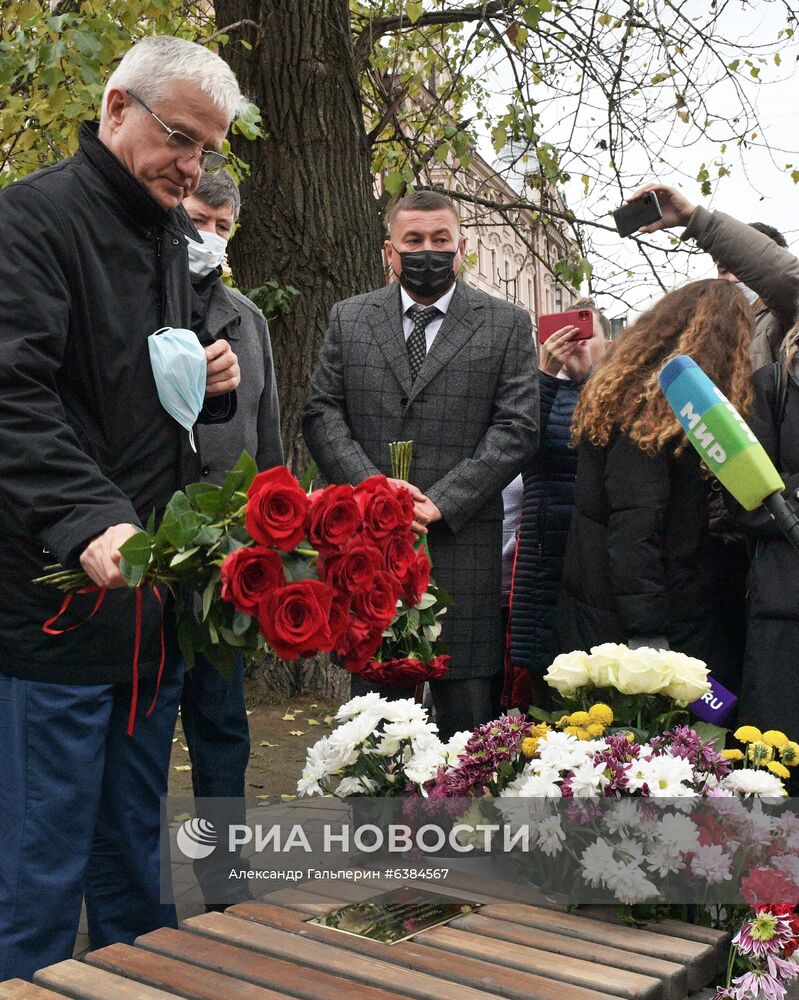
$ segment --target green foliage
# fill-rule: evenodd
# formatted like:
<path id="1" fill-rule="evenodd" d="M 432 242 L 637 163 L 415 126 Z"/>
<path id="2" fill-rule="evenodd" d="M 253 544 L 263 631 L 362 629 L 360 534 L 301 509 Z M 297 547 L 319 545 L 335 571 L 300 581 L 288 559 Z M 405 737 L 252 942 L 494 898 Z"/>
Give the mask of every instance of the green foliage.
<path id="1" fill-rule="evenodd" d="M 270 279 L 262 285 L 247 291 L 246 295 L 256 304 L 270 322 L 277 317 L 291 312 L 294 300 L 299 293 L 298 289 L 292 285 L 282 286 L 274 279 Z"/>

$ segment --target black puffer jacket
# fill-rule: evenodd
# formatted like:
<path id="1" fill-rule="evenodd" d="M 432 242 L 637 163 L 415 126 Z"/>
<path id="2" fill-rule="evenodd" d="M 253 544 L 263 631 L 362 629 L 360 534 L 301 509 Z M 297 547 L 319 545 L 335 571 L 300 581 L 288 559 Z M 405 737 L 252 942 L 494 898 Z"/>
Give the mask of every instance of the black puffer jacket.
<path id="1" fill-rule="evenodd" d="M 799 739 L 799 699 L 795 696 L 799 671 L 799 553 L 780 533 L 768 515 L 761 511 L 749 516 L 748 521 L 755 545 L 749 580 L 748 625 L 739 718 L 744 722 L 768 729 L 782 729 L 793 739 Z M 795 363 L 788 379 L 781 427 L 777 428 L 777 395 L 774 364 L 755 372 L 754 383 L 756 397 L 755 408 L 750 421 L 752 428 L 781 473 L 787 489 L 785 494 L 793 508 L 799 510 L 799 371 Z"/>
<path id="2" fill-rule="evenodd" d="M 587 649 L 600 642 L 665 636 L 672 648 L 704 660 L 715 677 L 732 690 L 738 692 L 743 645 L 744 593 L 746 554 L 743 544 L 723 542 L 710 535 L 708 509 L 710 482 L 700 471 L 699 457 L 689 446 L 677 457 L 671 447 L 650 458 L 623 434 L 616 433 L 606 448 L 583 443 L 579 450 L 575 509 L 568 540 L 556 624 L 560 650 Z"/>
<path id="3" fill-rule="evenodd" d="M 96 126 L 83 124 L 78 154 L 9 186 L 0 194 L 3 246 L 0 256 L 0 651 L 0 671 L 11 676 L 67 683 L 110 683 L 130 676 L 134 629 L 133 594 L 126 590 L 109 592 L 97 616 L 73 631 L 57 636 L 45 635 L 41 625 L 57 611 L 62 597 L 55 589 L 31 584 L 49 562 L 74 563 L 89 540 L 117 522 L 143 523 L 152 510 L 162 508 L 176 489 L 199 477 L 200 461 L 189 445 L 187 433 L 160 406 L 150 365 L 147 337 L 162 326 L 190 327 L 190 281 L 184 234 L 196 232 L 183 209 L 166 212 L 97 138 Z M 146 595 L 140 671 L 151 671 L 158 662 L 160 611 L 153 595 Z M 94 594 L 76 599 L 62 627 L 86 617 L 94 603 Z"/>
<path id="4" fill-rule="evenodd" d="M 540 444 L 538 456 L 524 474 L 524 488 L 512 601 L 511 630 L 511 662 L 543 674 L 557 652 L 553 632 L 555 608 L 560 585 L 567 537 L 573 509 L 578 452 L 570 443 L 572 417 L 582 384 L 539 372 L 540 402 Z"/>

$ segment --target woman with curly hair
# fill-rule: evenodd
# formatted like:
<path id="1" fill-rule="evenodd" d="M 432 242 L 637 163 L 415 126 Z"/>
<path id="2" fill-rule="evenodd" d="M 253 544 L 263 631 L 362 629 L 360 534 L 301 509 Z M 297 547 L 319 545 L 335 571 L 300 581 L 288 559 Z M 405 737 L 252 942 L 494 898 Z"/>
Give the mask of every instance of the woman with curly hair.
<path id="1" fill-rule="evenodd" d="M 668 294 L 626 330 L 586 385 L 574 414 L 573 438 L 579 445 L 575 508 L 568 539 L 557 611 L 557 632 L 560 650 L 586 649 L 604 641 L 627 642 L 634 646 L 670 647 L 704 660 L 721 683 L 737 692 L 744 639 L 745 547 L 740 543 L 723 539 L 710 530 L 714 480 L 693 450 L 659 387 L 658 373 L 671 358 L 684 354 L 692 357 L 745 417 L 752 403 L 750 348 L 754 319 L 744 296 L 730 283 L 716 279 L 693 282 Z"/>

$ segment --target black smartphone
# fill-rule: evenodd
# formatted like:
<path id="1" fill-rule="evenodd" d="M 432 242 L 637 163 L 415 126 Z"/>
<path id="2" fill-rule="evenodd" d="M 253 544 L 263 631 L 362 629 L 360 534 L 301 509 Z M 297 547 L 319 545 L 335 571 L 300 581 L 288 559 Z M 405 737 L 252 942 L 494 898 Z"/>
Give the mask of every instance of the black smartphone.
<path id="1" fill-rule="evenodd" d="M 654 192 L 649 192 L 640 198 L 626 204 L 612 214 L 619 236 L 626 237 L 638 231 L 641 227 L 662 219 L 662 214 L 657 197 Z"/>

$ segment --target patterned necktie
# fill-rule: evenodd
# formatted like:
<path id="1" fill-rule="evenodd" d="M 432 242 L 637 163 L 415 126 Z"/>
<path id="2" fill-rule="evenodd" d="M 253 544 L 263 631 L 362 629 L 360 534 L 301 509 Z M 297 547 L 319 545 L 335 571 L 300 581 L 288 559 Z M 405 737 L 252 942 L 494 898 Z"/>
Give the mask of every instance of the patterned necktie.
<path id="1" fill-rule="evenodd" d="M 406 343 L 412 379 L 415 381 L 426 356 L 426 337 L 425 330 L 429 323 L 436 317 L 440 315 L 440 310 L 435 306 L 423 307 L 417 304 L 412 306 L 407 311 L 407 315 L 412 319 L 413 327 Z"/>

